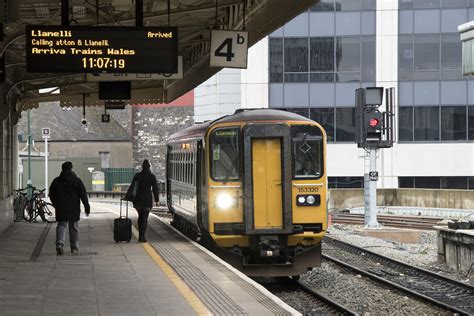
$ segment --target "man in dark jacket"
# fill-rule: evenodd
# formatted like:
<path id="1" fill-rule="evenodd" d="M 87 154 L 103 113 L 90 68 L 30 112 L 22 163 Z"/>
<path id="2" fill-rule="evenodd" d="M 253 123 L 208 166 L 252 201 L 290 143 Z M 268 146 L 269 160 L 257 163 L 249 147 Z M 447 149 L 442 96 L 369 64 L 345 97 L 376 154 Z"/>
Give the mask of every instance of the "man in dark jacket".
<path id="1" fill-rule="evenodd" d="M 69 236 L 71 253 L 77 253 L 79 244 L 79 233 L 78 222 L 80 218 L 80 200 L 83 203 L 87 217 L 90 212 L 90 207 L 85 187 L 83 183 L 72 170 L 73 164 L 68 161 L 62 164 L 62 171 L 59 177 L 55 178 L 52 183 L 49 190 L 49 196 L 54 207 L 55 207 L 57 224 L 56 233 L 56 250 L 58 255 L 63 255 L 64 251 L 63 249 L 65 242 L 65 234 L 66 226 L 69 226 Z"/>
<path id="2" fill-rule="evenodd" d="M 159 197 L 157 181 L 155 175 L 151 172 L 149 161 L 145 159 L 142 164 L 142 171 L 136 174 L 135 175 L 130 186 L 125 199 L 133 202 L 133 206 L 137 211 L 139 216 L 138 218 L 139 242 L 146 242 L 145 235 L 148 216 L 153 206 L 152 191 L 156 205 L 158 206 Z M 132 196 L 133 192 L 135 192 L 135 196 Z M 134 186 L 137 186 L 135 190 Z"/>

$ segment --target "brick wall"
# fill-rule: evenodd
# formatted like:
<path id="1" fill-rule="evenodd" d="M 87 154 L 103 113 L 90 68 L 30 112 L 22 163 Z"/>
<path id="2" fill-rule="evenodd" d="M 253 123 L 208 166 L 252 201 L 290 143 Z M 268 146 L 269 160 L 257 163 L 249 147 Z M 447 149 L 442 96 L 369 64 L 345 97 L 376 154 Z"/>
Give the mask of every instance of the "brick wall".
<path id="1" fill-rule="evenodd" d="M 132 136 L 133 146 L 133 160 L 135 168 L 140 169 L 143 159 L 148 159 L 152 166 L 152 170 L 159 179 L 164 179 L 166 164 L 165 166 L 166 143 L 169 136 L 178 131 L 194 124 L 193 118 L 194 112 L 193 101 L 194 103 L 194 96 L 193 91 L 189 93 L 169 104 L 141 105 L 127 106 L 126 110 L 108 111 Z"/>

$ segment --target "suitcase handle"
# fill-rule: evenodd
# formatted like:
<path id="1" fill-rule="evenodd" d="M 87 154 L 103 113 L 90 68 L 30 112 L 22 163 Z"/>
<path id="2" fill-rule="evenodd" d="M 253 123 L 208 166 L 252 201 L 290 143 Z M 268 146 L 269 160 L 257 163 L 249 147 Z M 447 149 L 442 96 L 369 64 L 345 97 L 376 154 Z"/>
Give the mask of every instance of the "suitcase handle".
<path id="1" fill-rule="evenodd" d="M 122 218 L 122 201 L 125 201 L 126 203 L 126 214 L 125 218 L 128 218 L 128 201 L 124 200 L 125 199 L 120 199 L 120 218 Z"/>

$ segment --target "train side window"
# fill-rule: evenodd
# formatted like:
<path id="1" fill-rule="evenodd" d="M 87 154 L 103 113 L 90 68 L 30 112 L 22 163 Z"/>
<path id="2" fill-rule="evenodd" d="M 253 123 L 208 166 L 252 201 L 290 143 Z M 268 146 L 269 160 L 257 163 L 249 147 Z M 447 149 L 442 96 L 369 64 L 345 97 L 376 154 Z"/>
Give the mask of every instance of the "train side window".
<path id="1" fill-rule="evenodd" d="M 320 178 L 324 172 L 323 167 L 323 138 L 319 127 L 304 125 L 292 127 L 292 137 L 293 157 L 294 161 L 293 166 L 294 178 L 299 179 L 309 179 Z"/>
<path id="2" fill-rule="evenodd" d="M 239 133 L 240 129 L 236 126 L 231 128 L 223 128 L 217 129 L 211 134 L 210 141 L 210 146 L 211 176 L 213 180 L 226 182 L 227 181 L 234 181 L 240 179 L 239 141 Z"/>

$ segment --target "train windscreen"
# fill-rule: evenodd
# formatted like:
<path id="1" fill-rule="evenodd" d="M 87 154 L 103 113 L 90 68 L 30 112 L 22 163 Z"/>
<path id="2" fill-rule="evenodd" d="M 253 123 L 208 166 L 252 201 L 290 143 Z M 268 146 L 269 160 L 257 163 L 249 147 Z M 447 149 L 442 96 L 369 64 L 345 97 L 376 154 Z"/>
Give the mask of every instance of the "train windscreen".
<path id="1" fill-rule="evenodd" d="M 292 147 L 294 163 L 293 167 L 294 177 L 296 179 L 308 179 L 320 178 L 324 172 L 323 167 L 323 138 L 321 130 L 317 126 L 301 125 L 301 126 L 292 126 Z"/>
<path id="2" fill-rule="evenodd" d="M 210 138 L 211 148 L 211 177 L 216 181 L 222 181 L 222 182 L 239 180 L 240 176 L 239 145 L 239 136 L 240 128 L 220 128 L 213 131 Z"/>

